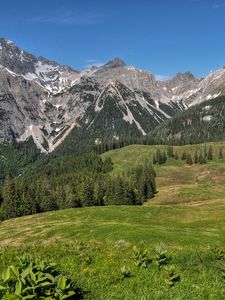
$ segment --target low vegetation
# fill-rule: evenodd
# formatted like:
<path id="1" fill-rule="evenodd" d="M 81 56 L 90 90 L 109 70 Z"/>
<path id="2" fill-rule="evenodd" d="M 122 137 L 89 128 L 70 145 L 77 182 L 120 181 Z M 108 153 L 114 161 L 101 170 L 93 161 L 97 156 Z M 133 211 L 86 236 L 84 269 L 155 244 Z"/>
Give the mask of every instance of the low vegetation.
<path id="1" fill-rule="evenodd" d="M 106 173 L 113 179 L 126 176 L 132 179 L 133 170 L 138 170 L 140 166 L 152 161 L 157 151 L 166 156 L 166 161 L 162 163 L 155 162 L 154 167 L 156 174 L 156 185 L 157 193 L 141 206 L 110 206 L 74 208 L 49 212 L 7 220 L 0 224 L 0 271 L 4 272 L 11 266 L 18 266 L 18 258 L 24 254 L 28 257 L 35 258 L 49 262 L 57 262 L 55 284 L 60 277 L 66 278 L 69 285 L 76 295 L 85 299 L 100 300 L 107 299 L 118 300 L 127 299 L 148 300 L 153 299 L 160 300 L 189 299 L 206 300 L 223 300 L 225 292 L 225 188 L 224 184 L 225 172 L 225 161 L 222 156 L 225 151 L 225 143 L 211 143 L 213 144 L 176 147 L 135 145 L 107 152 L 102 155 L 102 161 L 111 158 L 113 165 L 113 170 Z M 206 162 L 202 163 L 195 161 L 195 153 L 207 153 Z M 189 164 L 187 159 L 188 154 L 192 159 L 193 163 Z M 51 299 L 61 299 L 59 295 L 55 294 Z M 186 159 L 182 159 L 184 153 L 186 153 Z"/>

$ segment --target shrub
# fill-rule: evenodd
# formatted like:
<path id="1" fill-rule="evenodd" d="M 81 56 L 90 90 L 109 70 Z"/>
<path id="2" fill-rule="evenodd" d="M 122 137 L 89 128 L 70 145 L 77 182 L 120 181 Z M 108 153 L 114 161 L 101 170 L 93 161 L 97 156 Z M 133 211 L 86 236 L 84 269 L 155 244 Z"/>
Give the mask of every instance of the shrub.
<path id="1" fill-rule="evenodd" d="M 13 299 L 24 299 L 22 300 L 31 299 L 56 299 L 60 300 L 65 299 L 81 299 L 82 293 L 80 289 L 74 287 L 73 283 L 63 275 L 59 274 L 54 263 L 39 259 L 38 258 L 34 259 L 29 255 L 25 255 L 18 259 L 18 263 L 16 265 L 12 265 L 3 270 L 0 279 L 0 299 L 6 300 Z"/>
<path id="2" fill-rule="evenodd" d="M 145 268 L 150 264 L 152 260 L 148 257 L 148 251 L 147 249 L 143 250 L 138 248 L 135 246 L 133 248 L 134 259 L 135 261 L 135 265 L 138 266 Z"/>
<path id="3" fill-rule="evenodd" d="M 174 265 L 170 265 L 170 266 L 165 267 L 165 269 L 167 273 L 167 278 L 165 279 L 165 283 L 170 287 L 174 286 L 174 285 L 180 281 L 180 275 L 178 274 Z"/>
<path id="4" fill-rule="evenodd" d="M 167 250 L 163 250 L 161 246 L 159 245 L 158 245 L 155 250 L 154 253 L 155 253 L 155 257 L 156 263 L 158 266 L 158 267 L 162 267 L 162 266 L 167 264 L 168 260 L 168 258 L 166 254 L 167 252 Z"/>

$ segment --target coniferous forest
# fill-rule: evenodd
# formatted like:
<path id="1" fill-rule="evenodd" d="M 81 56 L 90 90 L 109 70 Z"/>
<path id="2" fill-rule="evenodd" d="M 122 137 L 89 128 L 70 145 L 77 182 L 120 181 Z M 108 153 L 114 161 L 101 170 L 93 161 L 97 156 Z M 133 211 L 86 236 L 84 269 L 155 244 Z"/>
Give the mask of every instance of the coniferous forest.
<path id="1" fill-rule="evenodd" d="M 68 155 L 55 154 L 51 159 L 47 156 L 42 156 L 34 162 L 33 166 L 25 165 L 28 161 L 24 162 L 24 173 L 20 174 L 12 168 L 5 168 L 2 178 L 1 195 L 1 219 L 6 219 L 25 215 L 54 210 L 76 207 L 112 205 L 140 205 L 148 199 L 152 198 L 156 192 L 155 173 L 151 163 L 147 161 L 144 165 L 128 170 L 121 175 L 113 175 L 109 173 L 113 170 L 113 164 L 110 158 L 104 160 L 94 151 L 87 151 L 87 152 Z M 34 159 L 34 154 L 30 149 L 30 160 Z M 18 154 L 16 151 L 15 158 Z"/>

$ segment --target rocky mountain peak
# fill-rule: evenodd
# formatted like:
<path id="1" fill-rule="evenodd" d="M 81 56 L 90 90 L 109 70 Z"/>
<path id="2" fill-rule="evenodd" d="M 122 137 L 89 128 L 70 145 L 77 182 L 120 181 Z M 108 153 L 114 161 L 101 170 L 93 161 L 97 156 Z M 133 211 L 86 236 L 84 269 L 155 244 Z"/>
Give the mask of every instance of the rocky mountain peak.
<path id="1" fill-rule="evenodd" d="M 101 67 L 106 68 L 114 68 L 125 67 L 126 65 L 124 61 L 120 58 L 113 58 L 115 59 L 111 60 Z"/>
<path id="2" fill-rule="evenodd" d="M 195 76 L 189 71 L 185 71 L 187 72 L 179 72 L 171 79 L 169 81 L 179 82 L 183 82 L 193 80 L 195 79 Z"/>

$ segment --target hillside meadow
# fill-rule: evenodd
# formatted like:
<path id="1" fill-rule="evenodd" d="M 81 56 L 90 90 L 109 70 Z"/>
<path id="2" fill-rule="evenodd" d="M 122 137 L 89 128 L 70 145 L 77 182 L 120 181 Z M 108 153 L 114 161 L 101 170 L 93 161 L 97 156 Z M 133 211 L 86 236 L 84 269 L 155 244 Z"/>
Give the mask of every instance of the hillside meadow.
<path id="1" fill-rule="evenodd" d="M 4 221 L 0 225 L 0 269 L 16 262 L 18 256 L 23 253 L 27 253 L 56 262 L 59 270 L 73 280 L 83 291 L 83 298 L 100 300 L 117 299 L 143 300 L 158 299 L 203 299 L 224 299 L 225 291 L 225 255 L 224 251 L 225 239 L 225 160 L 217 160 L 220 146 L 225 147 L 225 143 L 214 143 L 213 148 L 213 160 L 205 164 L 194 164 L 190 166 L 181 160 L 169 159 L 162 165 L 155 165 L 157 177 L 157 195 L 142 206 L 125 206 L 91 207 L 56 211 Z M 114 164 L 113 174 L 120 174 L 125 168 L 144 163 L 146 159 L 152 159 L 157 147 L 163 150 L 165 146 L 148 146 L 134 145 L 102 154 L 103 158 L 110 156 Z M 174 147 L 180 156 L 184 150 L 193 154 L 196 149 L 200 150 L 204 145 Z"/>

